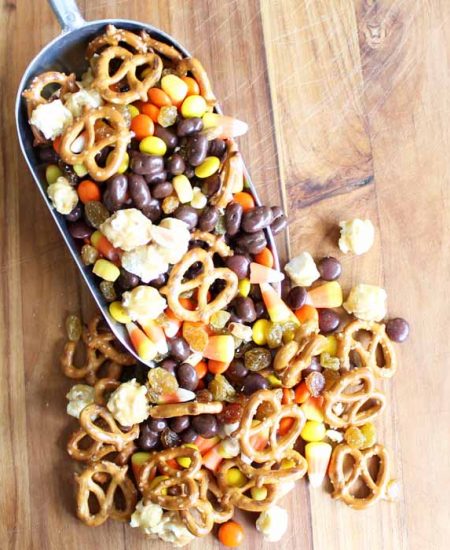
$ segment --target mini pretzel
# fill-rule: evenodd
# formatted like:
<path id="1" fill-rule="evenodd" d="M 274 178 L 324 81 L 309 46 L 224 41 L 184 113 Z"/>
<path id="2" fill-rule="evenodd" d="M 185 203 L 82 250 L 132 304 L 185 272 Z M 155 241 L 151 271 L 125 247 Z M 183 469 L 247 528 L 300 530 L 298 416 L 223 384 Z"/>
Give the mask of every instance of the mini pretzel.
<path id="1" fill-rule="evenodd" d="M 334 450 L 331 459 L 329 469 L 329 476 L 334 488 L 333 497 L 341 500 L 346 504 L 355 509 L 362 509 L 366 508 L 385 496 L 386 488 L 389 482 L 390 466 L 389 456 L 384 446 L 377 444 L 370 448 L 361 451 L 346 444 L 339 444 Z M 364 482 L 370 492 L 369 496 L 361 498 L 352 495 L 353 485 L 359 478 Z M 371 475 L 369 469 L 369 460 L 373 457 L 379 457 L 379 468 L 375 480 Z M 348 456 L 352 457 L 354 462 L 350 475 L 344 470 L 345 460 Z"/>
<path id="2" fill-rule="evenodd" d="M 360 426 L 371 421 L 384 409 L 385 403 L 385 397 L 383 393 L 376 391 L 375 386 L 375 378 L 372 372 L 368 369 L 355 369 L 346 373 L 333 385 L 331 389 L 324 392 L 324 413 L 326 422 L 334 428 L 345 428 L 351 425 Z M 343 404 L 343 412 L 337 415 L 334 408 L 339 404 Z"/>
<path id="3" fill-rule="evenodd" d="M 313 333 L 310 336 L 289 342 L 281 347 L 277 352 L 274 359 L 274 369 L 277 373 L 284 386 L 290 388 L 298 384 L 301 379 L 302 371 L 310 366 L 313 357 L 319 355 L 323 350 L 328 340 L 322 335 Z"/>
<path id="4" fill-rule="evenodd" d="M 134 51 L 134 53 L 147 53 L 147 46 L 144 40 L 138 35 L 130 31 L 123 29 L 119 29 L 110 24 L 106 28 L 105 34 L 98 36 L 88 44 L 86 52 L 86 58 L 91 59 L 94 55 L 98 53 L 100 49 L 109 46 L 118 46 L 123 43 L 131 47 Z"/>
<path id="5" fill-rule="evenodd" d="M 124 117 L 118 109 L 111 105 L 105 105 L 95 109 L 91 109 L 75 120 L 73 124 L 66 129 L 62 137 L 60 155 L 64 162 L 71 165 L 84 164 L 91 177 L 98 181 L 104 181 L 116 173 L 122 164 L 127 146 L 131 139 L 131 135 Z M 97 136 L 95 129 L 96 121 L 107 120 L 112 129 L 108 135 Z M 113 147 L 104 168 L 98 165 L 95 156 L 106 147 Z M 84 132 L 86 136 L 86 143 L 84 149 L 79 153 L 73 153 L 71 149 L 73 142 Z"/>
<path id="6" fill-rule="evenodd" d="M 306 420 L 304 413 L 297 405 L 282 405 L 274 392 L 269 390 L 259 390 L 253 394 L 245 406 L 237 436 L 241 446 L 241 450 L 255 462 L 262 463 L 281 458 L 289 448 L 293 446 L 301 431 Z M 263 420 L 255 424 L 257 409 L 264 403 L 270 403 L 273 412 L 265 416 Z M 278 429 L 283 418 L 293 418 L 293 423 L 287 433 L 278 437 Z M 261 449 L 261 439 L 268 439 L 265 447 Z"/>
<path id="7" fill-rule="evenodd" d="M 281 484 L 287 482 L 295 481 L 302 478 L 305 474 L 307 470 L 307 464 L 305 459 L 297 452 L 293 450 L 288 450 L 282 460 L 292 461 L 293 465 L 288 468 L 281 468 L 281 461 L 270 461 L 266 463 L 260 468 L 255 468 L 238 458 L 224 461 L 220 467 L 217 476 L 218 485 L 224 496 L 224 500 L 229 502 L 240 509 L 255 512 L 260 512 L 269 508 L 271 504 L 279 498 Z M 232 487 L 227 484 L 227 472 L 232 468 L 238 468 L 244 475 L 247 479 L 246 483 L 240 487 Z M 249 494 L 254 487 L 265 487 L 267 491 L 266 497 L 262 500 L 256 500 Z"/>
<path id="8" fill-rule="evenodd" d="M 83 339 L 89 348 L 97 349 L 109 359 L 120 365 L 127 366 L 135 365 L 136 361 L 133 356 L 127 352 L 121 352 L 115 348 L 112 344 L 116 339 L 113 333 L 108 330 L 102 332 L 98 331 L 98 326 L 101 320 L 101 316 L 95 316 L 88 324 L 88 329 Z"/>
<path id="9" fill-rule="evenodd" d="M 101 461 L 94 464 L 89 467 L 76 477 L 77 485 L 77 515 L 84 523 L 90 526 L 97 526 L 102 524 L 110 517 L 114 519 L 124 521 L 129 519 L 135 508 L 137 497 L 137 491 L 132 482 L 127 475 L 128 466 L 120 467 L 110 462 Z M 114 501 L 115 493 L 118 488 L 120 489 L 125 501 L 125 507 L 123 510 L 118 508 Z M 90 510 L 89 505 L 89 498 L 91 493 L 96 497 L 99 507 L 99 511 L 93 514 Z M 109 485 L 106 490 L 96 481 L 100 473 L 110 477 Z"/>
<path id="10" fill-rule="evenodd" d="M 178 61 L 182 59 L 182 54 L 175 48 L 163 42 L 157 40 L 153 38 L 146 32 L 142 30 L 141 37 L 143 41 L 146 45 L 148 49 L 151 49 L 173 61 Z"/>
<path id="11" fill-rule="evenodd" d="M 195 505 L 199 498 L 199 483 L 196 479 L 201 467 L 201 455 L 197 449 L 186 447 L 178 447 L 152 453 L 150 458 L 145 464 L 141 472 L 139 479 L 139 487 L 144 497 L 145 502 L 149 500 L 155 504 L 159 504 L 163 508 L 169 510 L 185 510 Z M 182 457 L 190 458 L 191 462 L 188 468 L 182 470 L 178 470 L 169 465 L 169 461 Z M 178 487 L 180 494 L 173 496 L 167 494 L 167 490 L 172 487 Z M 157 469 L 163 478 L 155 481 L 153 478 Z"/>
<path id="12" fill-rule="evenodd" d="M 153 406 L 150 410 L 150 416 L 153 418 L 173 418 L 187 415 L 192 416 L 204 414 L 219 414 L 223 409 L 223 403 L 219 401 L 214 401 L 205 403 L 195 402 L 190 402 L 171 404 L 166 404 Z"/>
<path id="13" fill-rule="evenodd" d="M 129 458 L 136 448 L 133 442 L 128 443 L 121 451 L 117 451 L 114 445 L 107 445 L 101 441 L 97 441 L 90 436 L 83 428 L 78 428 L 70 437 L 67 444 L 67 453 L 75 460 L 83 462 L 97 462 L 105 458 L 114 453 L 115 455 L 113 462 L 119 465 L 123 465 L 127 463 Z M 89 438 L 91 442 L 89 446 L 80 447 L 80 443 L 84 438 Z"/>
<path id="14" fill-rule="evenodd" d="M 95 403 L 102 406 L 106 406 L 108 400 L 106 396 L 114 391 L 120 386 L 121 382 L 115 378 L 105 377 L 106 378 L 101 378 L 95 383 L 94 388 L 94 399 Z"/>
<path id="15" fill-rule="evenodd" d="M 233 193 L 235 193 L 237 189 L 242 189 L 242 182 L 244 177 L 243 170 L 243 162 L 235 141 L 230 139 L 227 143 L 227 155 L 222 167 L 220 174 L 220 182 L 221 182 L 219 190 L 211 199 L 212 204 L 219 208 L 224 208 L 230 203 L 233 198 Z"/>
<path id="16" fill-rule="evenodd" d="M 190 72 L 199 85 L 200 93 L 204 98 L 210 107 L 214 106 L 217 102 L 216 98 L 212 90 L 210 82 L 206 71 L 201 63 L 198 59 L 191 57 L 180 59 L 176 67 L 176 70 L 179 76 L 186 76 Z"/>
<path id="17" fill-rule="evenodd" d="M 209 247 L 208 251 L 212 253 L 217 253 L 223 258 L 228 257 L 233 255 L 233 252 L 230 247 L 226 244 L 223 236 L 215 235 L 214 234 L 199 230 L 195 230 L 191 235 L 190 241 L 198 241 L 206 243 Z"/>
<path id="18" fill-rule="evenodd" d="M 190 508 L 178 512 L 181 519 L 191 533 L 197 537 L 203 537 L 210 533 L 215 523 L 215 517 L 214 510 L 208 499 L 209 477 L 205 470 L 201 470 L 196 478 L 199 484 L 199 498 L 195 504 Z"/>
<path id="19" fill-rule="evenodd" d="M 180 262 L 175 265 L 170 273 L 167 285 L 160 290 L 161 294 L 166 294 L 169 307 L 178 318 L 184 321 L 198 321 L 207 322 L 213 313 L 225 308 L 235 296 L 238 288 L 238 279 L 236 274 L 228 268 L 215 268 L 211 253 L 199 248 L 195 248 L 188 251 L 183 257 Z M 197 308 L 192 311 L 185 308 L 180 302 L 180 297 L 183 293 L 197 289 Z M 214 299 L 208 302 L 207 294 L 212 283 L 218 279 L 226 281 L 226 286 Z M 203 263 L 203 272 L 193 279 L 182 282 L 188 269 L 198 262 Z"/>
<path id="20" fill-rule="evenodd" d="M 378 377 L 390 378 L 395 374 L 398 364 L 393 344 L 386 334 L 384 325 L 368 321 L 356 320 L 347 325 L 341 334 L 338 335 L 338 349 L 337 354 L 341 362 L 341 367 L 346 370 L 351 369 L 351 352 L 355 353 L 359 356 L 362 367 L 367 367 Z M 371 338 L 367 346 L 354 338 L 358 331 L 366 331 L 371 333 Z M 380 345 L 384 358 L 385 362 L 384 366 L 379 365 L 377 359 L 377 349 Z"/>
<path id="21" fill-rule="evenodd" d="M 153 53 L 132 54 L 126 49 L 119 46 L 111 46 L 102 52 L 96 62 L 95 71 L 95 76 L 92 87 L 98 90 L 105 101 L 115 104 L 123 105 L 127 105 L 139 99 L 143 101 L 148 99 L 147 94 L 148 90 L 157 83 L 160 79 L 163 67 L 161 58 L 157 55 Z M 110 88 L 125 79 L 129 89 L 126 91 L 120 91 Z M 110 75 L 110 63 L 116 59 L 121 60 L 121 64 L 114 74 Z M 137 70 L 145 66 L 149 66 L 144 70 L 149 73 L 141 78 L 137 74 Z"/>
<path id="22" fill-rule="evenodd" d="M 113 445 L 119 451 L 125 448 L 126 445 L 136 439 L 139 435 L 139 425 L 132 426 L 130 430 L 125 432 L 121 430 L 111 413 L 106 408 L 93 403 L 84 408 L 80 415 L 80 425 L 94 440 Z M 99 425 L 98 420 L 101 420 L 103 425 Z"/>
<path id="23" fill-rule="evenodd" d="M 26 100 L 28 117 L 31 117 L 32 112 L 38 105 L 51 102 L 56 97 L 53 95 L 47 99 L 42 95 L 43 90 L 50 85 L 60 85 L 58 92 L 59 97 L 63 97 L 66 93 L 75 92 L 78 88 L 76 81 L 75 73 L 69 75 L 54 71 L 48 71 L 37 76 L 33 79 L 29 87 L 22 94 Z M 35 138 L 34 145 L 39 145 L 48 141 L 43 135 L 35 126 L 31 125 L 32 132 Z"/>
<path id="24" fill-rule="evenodd" d="M 213 508 L 214 523 L 222 523 L 226 522 L 232 518 L 234 514 L 234 506 L 228 499 L 224 498 L 223 492 L 219 487 L 216 481 L 214 474 L 208 470 L 202 469 L 200 473 L 208 477 L 208 482 L 206 494 L 205 496 L 202 492 L 202 485 L 200 491 L 200 497 L 209 500 Z M 209 498 L 209 494 L 213 495 L 216 502 L 215 503 Z"/>

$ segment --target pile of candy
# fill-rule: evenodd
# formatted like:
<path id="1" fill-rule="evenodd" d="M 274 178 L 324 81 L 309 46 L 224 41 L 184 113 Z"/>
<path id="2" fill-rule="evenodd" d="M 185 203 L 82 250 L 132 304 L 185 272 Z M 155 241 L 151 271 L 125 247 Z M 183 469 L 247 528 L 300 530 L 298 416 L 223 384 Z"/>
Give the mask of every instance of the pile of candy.
<path id="1" fill-rule="evenodd" d="M 385 407 L 385 395 L 375 386 L 378 379 L 393 377 L 398 365 L 392 341 L 402 342 L 408 335 L 408 324 L 400 318 L 380 323 L 386 316 L 386 292 L 380 287 L 362 284 L 353 287 L 345 302 L 340 284 L 341 262 L 329 256 L 317 263 L 306 251 L 284 266 L 290 281 L 283 299 L 272 285 L 286 282 L 284 273 L 277 268 L 266 238 L 269 227 L 275 234 L 287 225 L 280 207 L 257 206 L 246 185 L 241 159 L 234 139 L 247 130 L 245 123 L 213 112 L 215 98 L 202 64 L 143 33 L 139 35 L 110 26 L 86 48 L 90 69 L 78 83 L 73 75 L 50 72 L 36 78 L 24 94 L 41 159 L 46 163 L 47 192 L 57 211 L 64 215 L 86 266 L 92 266 L 114 321 L 125 324 L 141 363 L 125 352 L 97 316 L 84 327 L 77 316 L 69 316 L 66 327 L 68 339 L 60 362 L 66 376 L 77 381 L 68 394 L 68 413 L 80 420 L 67 445 L 70 456 L 86 466 L 77 476 L 77 516 L 88 525 L 98 526 L 109 518 L 128 521 L 148 535 L 181 546 L 212 531 L 219 524 L 218 537 L 227 547 L 241 544 L 244 529 L 232 519 L 236 508 L 260 514 L 255 524 L 268 540 L 278 541 L 287 529 L 287 513 L 277 502 L 307 473 L 311 487 L 319 487 L 328 474 L 336 497 L 354 508 L 364 508 L 381 499 L 393 499 L 398 485 L 391 478 L 389 455 L 378 441 L 373 421 Z M 360 254 L 369 250 L 374 238 L 373 225 L 366 219 L 341 222 L 340 250 Z M 58 91 L 44 97 L 43 90 L 50 84 L 60 84 Z M 75 359 L 78 346 L 85 350 L 82 363 Z M 345 458 L 353 457 L 350 472 Z"/>

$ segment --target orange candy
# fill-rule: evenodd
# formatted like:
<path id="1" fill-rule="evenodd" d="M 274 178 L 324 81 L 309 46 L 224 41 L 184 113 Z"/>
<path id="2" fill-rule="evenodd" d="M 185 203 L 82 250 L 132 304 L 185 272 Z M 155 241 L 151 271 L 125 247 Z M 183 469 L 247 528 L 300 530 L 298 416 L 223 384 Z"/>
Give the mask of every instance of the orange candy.
<path id="1" fill-rule="evenodd" d="M 172 102 L 169 96 L 162 89 L 158 88 L 151 88 L 148 92 L 149 101 L 158 107 L 171 106 Z"/>
<path id="2" fill-rule="evenodd" d="M 295 403 L 300 404 L 306 402 L 311 396 L 311 395 L 304 381 L 302 381 L 295 389 Z"/>
<path id="3" fill-rule="evenodd" d="M 254 256 L 255 262 L 256 262 L 267 267 L 272 268 L 274 264 L 274 260 L 273 255 L 271 251 L 268 247 L 266 247 L 259 253 Z"/>
<path id="4" fill-rule="evenodd" d="M 148 115 L 144 114 L 140 114 L 135 116 L 131 121 L 130 129 L 134 132 L 137 139 L 140 140 L 144 139 L 145 137 L 153 135 L 154 129 L 154 124 L 152 120 Z"/>
<path id="5" fill-rule="evenodd" d="M 141 108 L 141 113 L 142 113 L 150 117 L 154 123 L 157 123 L 160 110 L 157 106 L 150 103 L 144 103 Z"/>
<path id="6" fill-rule="evenodd" d="M 182 80 L 187 84 L 188 88 L 187 96 L 194 95 L 200 95 L 200 90 L 199 86 L 197 82 L 194 78 L 186 76 L 181 78 L 183 79 Z"/>
<path id="7" fill-rule="evenodd" d="M 283 417 L 279 423 L 278 434 L 282 436 L 288 433 L 294 423 L 294 419 L 289 417 Z"/>
<path id="8" fill-rule="evenodd" d="M 196 306 L 193 300 L 189 299 L 191 298 L 180 297 L 179 300 L 180 303 L 186 310 L 193 311 L 196 309 Z"/>
<path id="9" fill-rule="evenodd" d="M 101 201 L 101 194 L 100 189 L 98 185 L 92 181 L 88 180 L 84 180 L 78 185 L 77 190 L 78 195 L 82 203 L 85 204 L 92 201 Z"/>
<path id="10" fill-rule="evenodd" d="M 252 195 L 247 192 L 239 192 L 233 195 L 233 201 L 236 202 L 241 205 L 244 211 L 244 212 L 249 210 L 254 207 L 255 207 L 255 203 L 253 198 Z"/>
<path id="11" fill-rule="evenodd" d="M 319 319 L 317 309 L 310 305 L 306 304 L 294 312 L 298 320 L 302 323 L 312 322 L 317 323 Z"/>
<path id="12" fill-rule="evenodd" d="M 244 536 L 244 531 L 241 525 L 234 521 L 228 521 L 220 526 L 218 533 L 218 537 L 220 542 L 224 545 L 230 547 L 237 547 L 242 544 Z"/>
<path id="13" fill-rule="evenodd" d="M 210 359 L 208 362 L 208 369 L 210 373 L 215 374 L 221 374 L 225 372 L 228 368 L 230 364 L 230 363 Z"/>
<path id="14" fill-rule="evenodd" d="M 194 367 L 197 373 L 198 378 L 201 380 L 206 375 L 208 371 L 208 367 L 206 362 L 205 361 L 201 361 Z"/>
<path id="15" fill-rule="evenodd" d="M 294 401 L 294 391 L 291 389 L 282 387 L 282 399 L 281 403 L 284 404 L 292 404 Z"/>
<path id="16" fill-rule="evenodd" d="M 60 154 L 60 148 L 62 140 L 62 135 L 60 135 L 55 138 L 52 145 L 53 145 L 53 148 L 58 155 Z"/>

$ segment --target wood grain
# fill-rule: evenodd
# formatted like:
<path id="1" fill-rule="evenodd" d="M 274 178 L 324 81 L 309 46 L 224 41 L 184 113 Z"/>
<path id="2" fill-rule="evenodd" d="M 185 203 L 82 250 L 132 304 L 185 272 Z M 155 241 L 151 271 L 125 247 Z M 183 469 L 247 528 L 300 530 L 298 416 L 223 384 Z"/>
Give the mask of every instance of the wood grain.
<path id="1" fill-rule="evenodd" d="M 79 2 L 86 19 L 122 17 L 150 22 L 175 36 L 204 61 L 225 110 L 249 122 L 250 131 L 240 144 L 263 201 L 284 204 L 290 217 L 289 239 L 279 238 L 282 257 L 307 249 L 317 256 L 329 253 L 340 257 L 344 267 L 343 285 L 346 290 L 357 281 L 380 284 L 387 289 L 390 314 L 408 317 L 412 325 L 412 337 L 400 350 L 401 367 L 395 381 L 384 384 L 390 402 L 385 416 L 378 424 L 381 440 L 391 449 L 396 477 L 402 481 L 403 493 L 399 504 L 384 504 L 362 513 L 354 512 L 331 500 L 324 490 L 310 490 L 303 482 L 286 501 L 291 514 L 290 530 L 282 543 L 286 549 L 440 549 L 449 546 L 448 487 L 450 481 L 449 396 L 450 254 L 449 146 L 450 76 L 449 2 L 441 0 L 410 2 L 403 0 L 189 0 Z M 112 523 L 93 530 L 83 526 L 74 518 L 73 467 L 64 453 L 64 443 L 72 425 L 64 413 L 67 384 L 58 370 L 57 355 L 61 348 L 62 322 L 67 312 L 80 311 L 86 316 L 94 309 L 18 153 L 14 126 L 13 103 L 18 82 L 29 60 L 60 30 L 45 1 L 21 2 L 10 0 L 0 6 L 2 78 L 1 110 L 3 125 L 0 153 L 2 189 L 0 197 L 0 339 L 2 387 L 0 394 L 0 518 L 0 549 L 148 548 L 166 548 L 162 543 L 150 542 L 126 525 Z M 336 228 L 340 219 L 368 216 L 377 226 L 376 242 L 370 253 L 358 258 L 339 255 Z M 269 548 L 244 519 L 248 526 L 245 548 Z M 220 548 L 217 541 L 211 537 L 191 548 Z"/>

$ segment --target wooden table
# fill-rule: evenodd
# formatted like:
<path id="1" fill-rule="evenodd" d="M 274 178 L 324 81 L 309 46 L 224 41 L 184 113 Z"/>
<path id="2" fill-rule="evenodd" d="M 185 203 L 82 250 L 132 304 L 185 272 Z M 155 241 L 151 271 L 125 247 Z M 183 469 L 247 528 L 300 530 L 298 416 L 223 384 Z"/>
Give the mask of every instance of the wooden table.
<path id="1" fill-rule="evenodd" d="M 225 110 L 250 123 L 250 133 L 239 141 L 262 198 L 272 204 L 282 203 L 290 215 L 289 235 L 278 240 L 283 258 L 307 249 L 317 256 L 332 254 L 343 260 L 345 291 L 355 282 L 379 283 L 387 290 L 390 315 L 402 315 L 412 323 L 411 339 L 399 349 L 401 365 L 394 381 L 384 384 L 388 399 L 387 412 L 379 423 L 380 440 L 391 450 L 395 476 L 402 483 L 402 497 L 398 504 L 383 503 L 365 512 L 355 512 L 302 482 L 286 501 L 291 514 L 290 530 L 281 544 L 287 549 L 346 550 L 406 549 L 439 550 L 449 546 L 449 406 L 446 399 L 450 391 L 449 300 L 450 278 L 449 109 L 450 3 L 445 0 L 412 1 L 390 0 L 219 0 L 85 1 L 80 6 L 87 19 L 123 17 L 150 22 L 175 36 L 204 61 Z M 164 548 L 125 525 L 111 523 L 96 529 L 86 528 L 74 518 L 73 467 L 63 449 L 73 423 L 64 413 L 67 384 L 58 368 L 65 314 L 81 310 L 86 316 L 93 306 L 27 171 L 15 137 L 13 103 L 19 79 L 30 59 L 60 30 L 45 1 L 19 2 L 8 0 L 1 4 L 2 118 L 0 225 L 1 380 L 0 547 L 4 549 L 53 549 Z M 338 221 L 358 216 L 371 219 L 376 227 L 376 246 L 363 257 L 341 256 L 336 246 Z M 249 527 L 244 548 L 271 548 Z M 218 542 L 210 536 L 193 548 L 219 548 Z"/>

